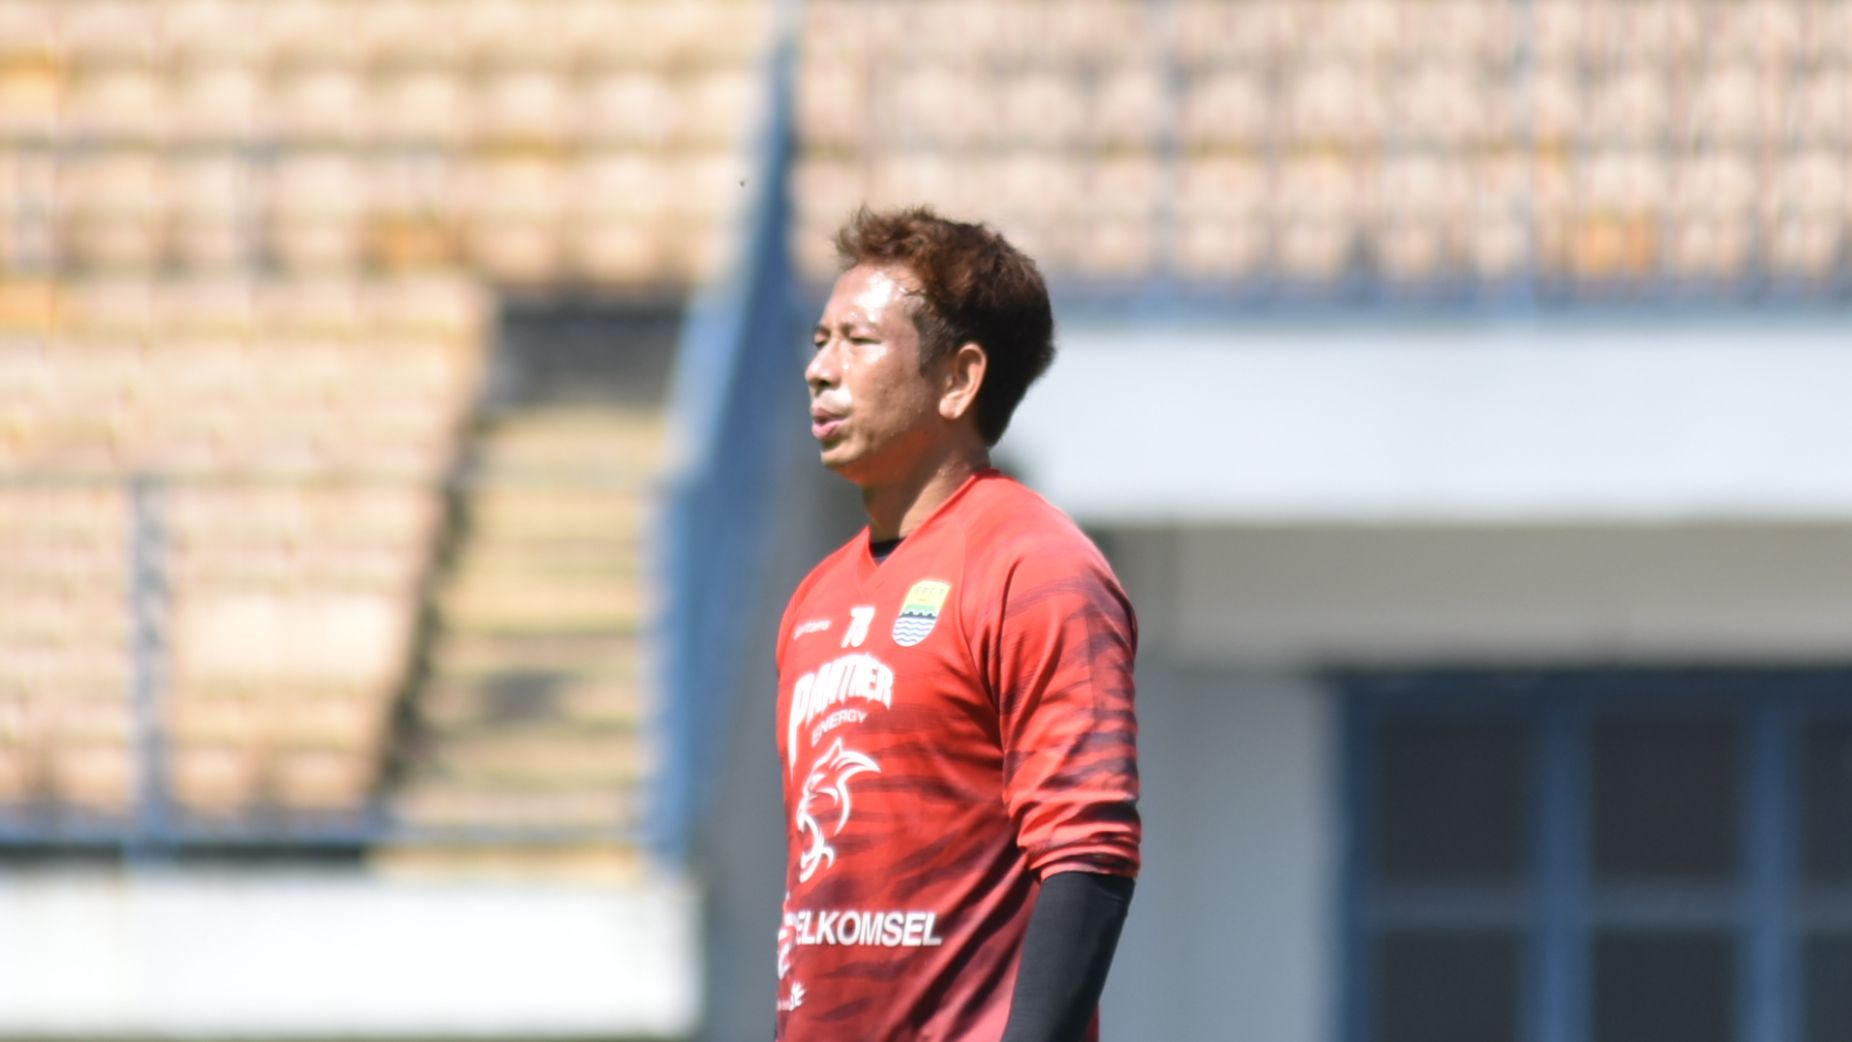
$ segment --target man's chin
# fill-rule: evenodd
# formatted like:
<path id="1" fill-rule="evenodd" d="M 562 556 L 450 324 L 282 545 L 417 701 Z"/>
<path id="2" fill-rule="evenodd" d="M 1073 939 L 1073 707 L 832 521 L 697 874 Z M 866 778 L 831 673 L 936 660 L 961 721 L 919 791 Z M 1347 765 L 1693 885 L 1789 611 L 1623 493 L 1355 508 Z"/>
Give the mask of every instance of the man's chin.
<path id="1" fill-rule="evenodd" d="M 864 467 L 865 460 L 841 442 L 825 445 L 820 449 L 819 458 L 824 467 L 845 479 L 859 484 Z"/>

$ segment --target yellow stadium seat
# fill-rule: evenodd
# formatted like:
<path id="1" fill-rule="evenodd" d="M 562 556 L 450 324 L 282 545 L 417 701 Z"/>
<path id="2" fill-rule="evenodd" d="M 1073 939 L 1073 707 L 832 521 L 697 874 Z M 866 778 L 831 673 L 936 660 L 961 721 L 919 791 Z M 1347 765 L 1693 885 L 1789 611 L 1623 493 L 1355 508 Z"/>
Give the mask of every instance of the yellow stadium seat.
<path id="1" fill-rule="evenodd" d="M 848 211 L 812 210 L 801 213 L 794 229 L 791 247 L 797 269 L 807 278 L 814 282 L 827 284 L 838 273 L 837 260 L 832 238 Z"/>
<path id="2" fill-rule="evenodd" d="M 374 78 L 367 94 L 371 108 L 370 121 L 375 138 L 380 144 L 452 146 L 464 140 L 470 129 L 472 108 L 464 77 L 455 70 L 423 64 L 384 70 Z"/>
<path id="3" fill-rule="evenodd" d="M 730 149 L 686 150 L 664 165 L 667 186 L 674 186 L 665 196 L 668 213 L 706 225 L 718 219 L 732 219 L 745 212 L 751 196 L 746 181 L 755 171 L 749 159 Z"/>
<path id="4" fill-rule="evenodd" d="M 246 16 L 256 16 L 262 22 L 251 27 L 253 32 L 263 32 L 274 62 L 279 66 L 299 66 L 307 64 L 353 62 L 359 60 L 362 39 L 355 30 L 356 10 L 362 5 L 346 0 L 264 0 Z"/>
<path id="5" fill-rule="evenodd" d="M 268 733 L 276 745 L 283 748 L 328 749 L 373 756 L 382 753 L 389 713 L 386 698 L 361 695 L 306 692 L 289 697 L 274 699 Z"/>
<path id="6" fill-rule="evenodd" d="M 177 745 L 218 745 L 252 747 L 265 739 L 261 718 L 262 702 L 241 690 L 211 692 L 180 688 L 168 692 L 165 701 L 165 724 L 167 736 Z"/>
<path id="7" fill-rule="evenodd" d="M 1287 20 L 1287 5 L 1278 3 L 1226 3 L 1221 0 L 1180 0 L 1174 6 L 1172 47 L 1180 59 L 1190 65 L 1229 63 L 1246 66 L 1250 59 L 1269 57 L 1291 40 L 1291 30 Z"/>
<path id="8" fill-rule="evenodd" d="M 1728 64 L 1713 65 L 1700 70 L 1690 92 L 1685 125 L 1673 129 L 1687 140 L 1720 143 L 1742 143 L 1755 139 L 1763 128 L 1778 125 L 1770 119 L 1774 114 L 1766 73 L 1749 62 L 1733 62 Z"/>
<path id="9" fill-rule="evenodd" d="M 60 803 L 89 812 L 114 817 L 126 814 L 132 805 L 137 777 L 137 762 L 130 748 L 120 744 L 89 744 L 55 748 L 48 755 L 52 787 Z"/>
<path id="10" fill-rule="evenodd" d="M 1709 213 L 1746 214 L 1754 204 L 1760 184 L 1755 162 L 1746 150 L 1731 148 L 1710 148 L 1674 157 L 1670 178 L 1670 205 L 1674 212 L 1685 216 Z"/>
<path id="11" fill-rule="evenodd" d="M 808 149 L 858 147 L 868 130 L 869 111 L 866 68 L 853 64 L 805 62 L 798 72 L 796 88 L 797 120 Z"/>
<path id="12" fill-rule="evenodd" d="M 452 8 L 447 19 L 461 40 L 467 56 L 485 64 L 517 63 L 555 64 L 571 50 L 573 42 L 558 31 L 556 19 L 564 7 L 558 0 L 467 0 Z"/>
<path id="13" fill-rule="evenodd" d="M 793 201 L 802 214 L 815 214 L 819 220 L 844 219 L 868 194 L 868 177 L 865 162 L 859 157 L 849 157 L 818 151 L 802 155 L 793 173 Z"/>
<path id="14" fill-rule="evenodd" d="M 1087 117 L 1086 100 L 1075 77 L 1064 69 L 1022 71 L 1004 78 L 996 84 L 992 102 L 1002 125 L 999 129 L 1007 140 L 1023 145 L 1047 148 L 1071 148 L 1080 144 Z"/>
<path id="15" fill-rule="evenodd" d="M 172 797 L 188 814 L 206 816 L 234 816 L 249 809 L 259 801 L 259 758 L 252 749 L 224 744 L 179 742 L 169 751 Z"/>
<path id="16" fill-rule="evenodd" d="M 196 271 L 231 271 L 249 267 L 257 256 L 264 181 L 255 164 L 233 152 L 202 152 L 168 158 L 167 184 L 172 223 L 168 229 L 169 254 L 179 266 Z M 170 310 L 184 320 L 194 306 L 190 303 Z"/>
<path id="17" fill-rule="evenodd" d="M 1280 100 L 1284 108 L 1282 129 L 1288 139 L 1304 145 L 1370 143 L 1383 131 L 1383 118 L 1377 85 L 1365 78 L 1355 62 L 1343 60 L 1326 60 L 1300 67 L 1283 85 Z"/>
<path id="18" fill-rule="evenodd" d="M 1703 281 L 1727 279 L 1747 271 L 1751 257 L 1752 223 L 1746 215 L 1722 213 L 1682 215 L 1670 223 L 1665 245 L 1664 268 L 1670 275 Z"/>
<path id="19" fill-rule="evenodd" d="M 170 57 L 189 63 L 217 64 L 221 62 L 261 64 L 268 56 L 272 35 L 263 21 L 263 15 L 274 7 L 269 4 L 252 5 L 245 0 L 163 0 L 159 4 L 160 43 Z"/>
<path id="20" fill-rule="evenodd" d="M 985 107 L 993 96 L 994 81 L 979 70 L 960 69 L 947 65 L 931 65 L 881 75 L 875 82 L 875 105 L 878 131 L 864 131 L 864 135 L 878 132 L 888 145 L 961 147 L 981 142 L 1007 143 L 1012 128 L 994 120 L 971 120 L 964 114 Z"/>
<path id="21" fill-rule="evenodd" d="M 174 141 L 190 144 L 252 141 L 271 122 L 275 111 L 267 92 L 267 85 L 261 69 L 247 62 L 217 60 L 191 64 L 179 70 L 172 87 L 171 133 Z"/>
<path id="22" fill-rule="evenodd" d="M 1192 216 L 1186 214 L 1180 223 L 1177 258 L 1180 270 L 1186 275 L 1220 283 L 1260 273 L 1269 256 L 1269 238 L 1265 226 L 1255 219 L 1216 214 Z"/>
<path id="23" fill-rule="evenodd" d="M 481 144 L 559 146 L 570 140 L 576 129 L 576 85 L 559 70 L 544 66 L 518 66 L 491 70 L 477 81 L 471 103 L 472 137 Z"/>
<path id="24" fill-rule="evenodd" d="M 1589 91 L 1586 113 L 1589 131 L 1595 139 L 1608 143 L 1644 146 L 1656 144 L 1663 135 L 1669 121 L 1671 108 L 1664 74 L 1655 68 L 1637 66 L 1618 70 L 1592 84 Z"/>
<path id="25" fill-rule="evenodd" d="M 1781 63 L 1791 60 L 1802 52 L 1804 36 L 1806 32 L 1805 5 L 1778 0 L 1748 0 L 1742 3 L 1718 5 L 1711 14 L 1714 20 L 1712 31 L 1714 45 L 1744 57 L 1771 63 Z"/>
<path id="26" fill-rule="evenodd" d="M 0 51 L 0 139 L 27 140 L 43 140 L 49 137 L 57 126 L 65 101 L 68 71 L 47 54 L 31 54 L 9 57 Z M 0 25 L 0 35 L 6 32 L 4 25 Z"/>
<path id="27" fill-rule="evenodd" d="M 562 218 L 566 208 L 570 170 L 547 154 L 484 157 L 470 167 L 464 189 L 468 219 L 467 244 L 471 258 L 493 278 L 511 283 L 533 283 L 555 278 L 563 264 Z"/>
<path id="28" fill-rule="evenodd" d="M 382 331 L 417 339 L 444 342 L 461 348 L 450 357 L 461 375 L 473 374 L 480 356 L 480 339 L 490 318 L 491 303 L 485 290 L 470 278 L 456 271 L 442 271 L 368 280 L 367 312 Z"/>
<path id="29" fill-rule="evenodd" d="M 1766 183 L 1762 187 L 1764 206 L 1775 213 L 1836 221 L 1844 213 L 1849 185 L 1845 159 L 1839 151 L 1825 148 L 1812 148 L 1780 154 L 1772 161 Z"/>
<path id="30" fill-rule="evenodd" d="M 1848 141 L 1848 119 L 1852 117 L 1852 73 L 1841 67 L 1824 66 L 1800 78 L 1790 85 L 1789 102 L 1782 110 L 1788 132 L 1797 140 L 1812 144 L 1841 144 Z M 1851 11 L 1852 5 L 1842 5 Z"/>
<path id="31" fill-rule="evenodd" d="M 1086 123 L 1092 136 L 1108 147 L 1150 147 L 1158 141 L 1171 121 L 1172 104 L 1162 70 L 1153 63 L 1138 62 L 1114 66 L 1105 71 L 1091 98 Z"/>
<path id="32" fill-rule="evenodd" d="M 1578 0 L 1534 0 L 1530 7 L 1530 45 L 1538 57 L 1552 64 L 1563 61 L 1574 62 L 1594 39 L 1587 24 L 1589 11 L 1594 5 L 1585 4 Z"/>
<path id="33" fill-rule="evenodd" d="M 197 338 L 233 343 L 245 342 L 256 333 L 260 320 L 260 291 L 256 282 L 243 274 L 214 274 L 174 280 L 164 284 L 160 302 L 160 329 L 163 336 L 183 340 Z M 235 169 L 201 177 L 204 183 L 220 182 L 233 192 L 245 192 L 244 173 Z M 236 229 L 238 217 L 232 214 L 226 219 Z M 189 190 L 203 190 L 203 184 Z"/>
<path id="34" fill-rule="evenodd" d="M 1033 216 L 1038 219 L 1071 220 L 1082 212 L 1088 198 L 1088 169 L 1065 152 L 1035 150 L 1006 153 L 994 171 L 994 190 L 998 192 L 1006 212 Z"/>
<path id="35" fill-rule="evenodd" d="M 42 796 L 42 789 L 37 762 L 40 758 L 33 749 L 16 743 L 0 741 L 0 808 L 13 809 L 34 802 Z"/>
<path id="36" fill-rule="evenodd" d="M 323 276 L 305 276 L 262 283 L 255 299 L 264 341 L 286 343 L 298 338 L 324 337 L 339 340 L 353 340 L 367 327 L 369 300 L 368 285 L 352 273 L 333 273 Z"/>
<path id="37" fill-rule="evenodd" d="M 753 66 L 712 69 L 683 83 L 684 103 L 677 140 L 689 149 L 708 150 L 729 146 L 741 139 L 743 131 L 760 124 L 764 117 L 762 73 Z"/>
<path id="38" fill-rule="evenodd" d="M 1540 143 L 1549 147 L 1582 138 L 1586 134 L 1584 86 L 1582 78 L 1572 66 L 1560 62 L 1540 66 L 1528 79 L 1524 101 L 1532 135 Z"/>
<path id="39" fill-rule="evenodd" d="M 1049 50 L 1078 65 L 1127 65 L 1144 63 L 1161 49 L 1161 22 L 1151 17 L 1144 4 L 1136 0 L 1075 0 L 1071 3 L 1044 6 L 1037 36 Z"/>
<path id="40" fill-rule="evenodd" d="M 1119 280 L 1139 277 L 1153 270 L 1157 262 L 1158 248 L 1155 228 L 1148 216 L 1106 216 L 1083 223 L 1078 241 L 1073 244 L 1073 264 L 1076 271 L 1087 276 Z"/>
<path id="41" fill-rule="evenodd" d="M 685 93 L 665 75 L 653 70 L 620 67 L 601 71 L 589 77 L 579 94 L 580 116 L 579 139 L 592 144 L 619 144 L 643 148 L 665 148 L 677 132 L 687 101 Z"/>
<path id="42" fill-rule="evenodd" d="M 1192 82 L 1183 102 L 1181 121 L 1182 139 L 1188 148 L 1208 148 L 1221 146 L 1256 147 L 1273 136 L 1273 98 L 1261 78 L 1250 72 L 1228 70 L 1205 74 Z"/>
<path id="43" fill-rule="evenodd" d="M 1222 215 L 1258 219 L 1272 192 L 1270 172 L 1265 162 L 1256 156 L 1241 154 L 1206 154 L 1189 157 L 1181 173 L 1179 195 L 1179 208 L 1188 216 Z"/>
<path id="44" fill-rule="evenodd" d="M 1838 216 L 1813 213 L 1783 214 L 1764 228 L 1764 264 L 1779 277 L 1806 280 L 1824 280 L 1843 268 L 1844 258 L 1845 224 Z"/>
<path id="45" fill-rule="evenodd" d="M 72 282 L 63 287 L 63 306 L 65 321 L 73 332 L 96 335 L 125 337 L 132 343 L 156 327 L 160 313 L 159 292 L 155 281 L 146 275 L 130 274 L 121 276 L 99 277 Z"/>
<path id="46" fill-rule="evenodd" d="M 1479 0 L 1417 0 L 1396 5 L 1394 13 L 1395 29 L 1390 54 L 1404 61 L 1418 62 L 1438 59 L 1499 67 L 1510 62 L 1517 33 L 1529 29 L 1528 11 L 1502 5 L 1484 3 Z"/>
<path id="47" fill-rule="evenodd" d="M 1085 180 L 1084 197 L 1079 201 L 1084 213 L 1097 214 L 1106 218 L 1127 217 L 1148 223 L 1168 191 L 1164 168 L 1156 157 L 1150 154 L 1130 153 L 1104 157 L 1081 166 Z"/>
<path id="48" fill-rule="evenodd" d="M 1450 269 L 1452 258 L 1447 230 L 1439 221 L 1410 219 L 1406 220 L 1389 220 L 1370 228 L 1368 236 L 1376 272 L 1393 282 L 1420 282 L 1430 280 Z"/>
<path id="49" fill-rule="evenodd" d="M 291 810 L 331 812 L 356 811 L 362 807 L 376 772 L 371 758 L 333 750 L 297 750 L 280 755 L 271 761 L 270 792 L 276 803 Z"/>
<path id="50" fill-rule="evenodd" d="M 57 0 L 8 0 L 0 4 L 0 52 L 21 58 L 48 58 L 61 49 L 60 37 L 62 32 Z"/>
<path id="51" fill-rule="evenodd" d="M 65 2 L 54 4 L 62 46 L 74 57 L 87 62 L 123 60 L 146 62 L 155 58 L 163 38 L 161 23 L 161 5 L 140 0 L 87 0 L 79 3 Z"/>
<path id="52" fill-rule="evenodd" d="M 1580 158 L 1575 171 L 1575 189 L 1578 206 L 1632 218 L 1660 209 L 1669 194 L 1669 178 L 1666 166 L 1657 150 L 1621 147 L 1595 150 Z"/>
<path id="53" fill-rule="evenodd" d="M 455 66 L 460 60 L 464 40 L 452 26 L 457 5 L 451 0 L 367 0 L 354 11 L 359 37 L 358 48 L 368 62 L 383 67 L 408 67 Z"/>
<path id="54" fill-rule="evenodd" d="M 371 128 L 368 124 L 371 113 L 365 80 L 357 67 L 335 62 L 323 62 L 285 68 L 277 78 L 266 114 L 275 134 L 286 141 L 309 145 L 353 145 L 363 142 Z"/>
<path id="55" fill-rule="evenodd" d="M 289 269 L 342 271 L 356 268 L 363 254 L 365 220 L 370 209 L 369 182 L 359 159 L 350 153 L 330 150 L 296 152 L 276 162 L 266 194 L 271 213 L 270 243 L 278 259 Z"/>
<path id="56" fill-rule="evenodd" d="M 1371 171 L 1373 183 L 1369 190 L 1373 205 L 1385 220 L 1398 216 L 1415 218 L 1433 224 L 1462 199 L 1470 196 L 1471 178 L 1450 150 L 1431 150 L 1423 149 L 1394 152 L 1383 156 Z"/>
<path id="57" fill-rule="evenodd" d="M 1357 242 L 1357 228 L 1347 218 L 1321 215 L 1284 215 L 1275 222 L 1275 258 L 1281 273 L 1293 279 L 1308 282 L 1328 282 L 1343 274 L 1349 265 Z"/>
<path id="58" fill-rule="evenodd" d="M 1516 276 L 1528 257 L 1532 244 L 1530 232 L 1521 214 L 1481 211 L 1475 215 L 1464 234 L 1463 250 L 1471 273 L 1491 281 L 1495 281 Z"/>
<path id="59" fill-rule="evenodd" d="M 62 114 L 61 132 L 81 138 L 130 143 L 158 143 L 164 141 L 175 109 L 169 93 L 169 83 L 154 65 L 141 63 L 112 63 L 80 66 L 71 83 Z"/>
<path id="60" fill-rule="evenodd" d="M 160 261 L 164 245 L 164 219 L 169 192 L 167 167 L 156 153 L 136 150 L 97 153 L 68 161 L 64 169 L 62 201 L 68 215 L 65 238 L 75 260 L 102 268 L 153 268 Z"/>

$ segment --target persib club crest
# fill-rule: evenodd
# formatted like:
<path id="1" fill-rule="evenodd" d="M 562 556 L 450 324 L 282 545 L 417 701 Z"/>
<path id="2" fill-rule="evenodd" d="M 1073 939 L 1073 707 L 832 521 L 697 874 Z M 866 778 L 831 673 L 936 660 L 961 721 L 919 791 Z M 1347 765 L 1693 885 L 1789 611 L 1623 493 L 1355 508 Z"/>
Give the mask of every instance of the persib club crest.
<path id="1" fill-rule="evenodd" d="M 950 583 L 936 580 L 922 580 L 914 584 L 909 590 L 893 624 L 892 635 L 896 644 L 905 647 L 917 645 L 932 632 L 950 588 Z"/>

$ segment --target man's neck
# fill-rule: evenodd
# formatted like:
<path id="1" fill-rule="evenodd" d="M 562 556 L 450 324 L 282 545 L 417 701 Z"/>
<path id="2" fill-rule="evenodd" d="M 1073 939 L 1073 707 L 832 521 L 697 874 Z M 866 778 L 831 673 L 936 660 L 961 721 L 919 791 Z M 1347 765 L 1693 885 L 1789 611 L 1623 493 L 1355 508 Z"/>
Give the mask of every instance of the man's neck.
<path id="1" fill-rule="evenodd" d="M 909 535 L 947 499 L 957 491 L 969 477 L 990 465 L 987 451 L 980 448 L 957 451 L 927 462 L 906 479 L 862 488 L 863 504 L 868 517 L 871 539 L 878 541 L 898 539 Z"/>

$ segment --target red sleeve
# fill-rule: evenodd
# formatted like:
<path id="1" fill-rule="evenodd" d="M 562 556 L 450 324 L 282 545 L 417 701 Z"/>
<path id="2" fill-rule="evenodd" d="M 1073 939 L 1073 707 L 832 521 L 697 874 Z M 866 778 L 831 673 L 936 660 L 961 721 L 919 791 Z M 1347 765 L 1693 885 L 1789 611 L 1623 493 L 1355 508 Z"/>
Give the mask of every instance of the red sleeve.
<path id="1" fill-rule="evenodd" d="M 990 688 L 997 702 L 1004 759 L 1004 797 L 1031 870 L 1044 877 L 1058 871 L 1079 870 L 1135 877 L 1139 867 L 1140 820 L 1136 807 L 1138 790 L 1133 669 L 1137 630 L 1131 605 L 1102 558 L 1089 547 L 1028 552 L 1007 565 L 981 641 L 987 649 Z"/>

